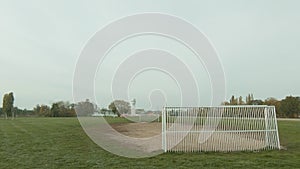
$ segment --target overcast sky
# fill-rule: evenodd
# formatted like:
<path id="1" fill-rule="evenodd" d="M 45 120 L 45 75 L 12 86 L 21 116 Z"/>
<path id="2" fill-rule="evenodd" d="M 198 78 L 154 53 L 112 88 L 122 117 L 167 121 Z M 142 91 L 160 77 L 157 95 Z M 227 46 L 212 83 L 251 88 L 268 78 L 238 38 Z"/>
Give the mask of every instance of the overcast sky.
<path id="1" fill-rule="evenodd" d="M 89 39 L 98 31 L 106 25 L 122 17 L 143 12 L 159 12 L 178 16 L 193 24 L 207 36 L 215 47 L 222 63 L 226 77 L 226 96 L 228 100 L 231 95 L 246 96 L 250 91 L 257 98 L 263 99 L 270 97 L 283 98 L 287 95 L 300 95 L 300 80 L 299 75 L 300 53 L 299 49 L 300 39 L 300 2 L 296 0 L 233 0 L 215 1 L 211 0 L 205 1 L 176 1 L 172 0 L 166 1 L 155 0 L 147 1 L 114 1 L 110 0 L 102 1 L 67 1 L 53 0 L 49 1 L 29 0 L 25 1 L 1 0 L 0 8 L 0 96 L 12 90 L 15 95 L 15 106 L 30 109 L 37 104 L 50 104 L 58 100 L 72 101 L 72 86 L 73 74 L 77 60 L 82 49 Z M 111 60 L 106 60 L 106 65 L 100 70 L 109 76 L 117 63 L 116 60 L 121 59 L 120 54 L 127 54 L 144 48 L 153 47 L 165 48 L 176 53 L 184 53 L 184 48 L 177 44 L 169 45 L 175 43 L 168 39 L 145 36 L 130 40 L 116 48 L 109 56 Z M 137 80 L 132 85 L 133 98 L 137 98 L 137 107 L 147 107 L 149 103 L 143 91 L 152 86 L 160 88 L 149 82 L 157 82 L 161 79 L 165 79 L 164 85 L 176 88 L 172 81 L 158 72 L 149 72 L 135 79 Z M 101 108 L 106 106 L 111 101 L 106 87 L 101 87 L 103 77 L 99 74 L 95 80 L 97 101 Z M 200 94 L 204 104 L 209 103 L 209 83 L 205 75 L 205 70 L 200 66 L 199 70 L 195 70 L 199 76 L 198 83 L 202 84 Z M 180 58 L 188 63 L 192 64 L 187 54 L 178 54 Z M 169 104 L 177 104 L 176 99 L 168 98 Z M 178 92 L 174 92 L 171 97 L 179 96 Z M 162 94 L 153 92 L 153 96 L 158 95 Z M 158 109 L 159 104 L 153 106 Z M 162 85 L 161 89 L 167 87 Z M 167 96 L 169 91 L 165 91 Z"/>

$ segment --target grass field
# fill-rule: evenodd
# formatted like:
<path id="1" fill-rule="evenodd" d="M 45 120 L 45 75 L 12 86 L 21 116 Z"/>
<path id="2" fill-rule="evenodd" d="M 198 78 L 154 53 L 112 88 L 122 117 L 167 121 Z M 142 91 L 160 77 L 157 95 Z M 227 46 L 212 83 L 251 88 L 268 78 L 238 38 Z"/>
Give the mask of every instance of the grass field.
<path id="1" fill-rule="evenodd" d="M 92 142 L 83 131 L 79 123 L 76 118 L 21 118 L 13 120 L 8 120 L 0 119 L 0 168 L 81 168 L 244 168 L 300 168 L 300 121 L 278 121 L 281 144 L 287 149 L 278 151 L 244 152 L 222 153 L 167 153 L 154 157 L 143 159 L 131 159 L 117 156 L 105 151 Z M 124 120 L 117 118 L 109 121 L 115 123 L 124 122 Z"/>

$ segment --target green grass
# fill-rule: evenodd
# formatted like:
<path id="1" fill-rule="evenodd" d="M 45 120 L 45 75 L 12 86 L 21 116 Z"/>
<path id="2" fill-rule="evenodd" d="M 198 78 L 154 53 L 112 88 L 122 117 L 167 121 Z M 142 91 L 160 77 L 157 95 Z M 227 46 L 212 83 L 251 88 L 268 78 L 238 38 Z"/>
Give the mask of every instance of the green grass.
<path id="1" fill-rule="evenodd" d="M 76 118 L 19 118 L 21 119 L 9 120 L 0 119 L 0 168 L 95 168 L 244 168 L 300 168 L 300 121 L 279 121 L 280 139 L 282 145 L 288 150 L 272 151 L 250 152 L 218 153 L 167 153 L 154 157 L 142 159 L 131 159 L 117 156 L 105 151 L 92 142 L 83 131 L 79 123 Z M 110 122 L 127 122 L 116 117 L 115 119 L 109 119 Z"/>

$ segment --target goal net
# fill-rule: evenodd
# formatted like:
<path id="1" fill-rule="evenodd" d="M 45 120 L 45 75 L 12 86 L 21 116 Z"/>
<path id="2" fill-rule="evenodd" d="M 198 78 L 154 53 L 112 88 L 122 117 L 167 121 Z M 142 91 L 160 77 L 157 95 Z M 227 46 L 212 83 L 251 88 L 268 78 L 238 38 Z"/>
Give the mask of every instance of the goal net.
<path id="1" fill-rule="evenodd" d="M 170 151 L 192 152 L 197 151 L 250 151 L 266 149 L 279 149 L 280 145 L 278 131 L 275 108 L 274 106 L 220 106 L 218 107 L 164 107 L 162 114 L 162 148 L 165 152 Z"/>

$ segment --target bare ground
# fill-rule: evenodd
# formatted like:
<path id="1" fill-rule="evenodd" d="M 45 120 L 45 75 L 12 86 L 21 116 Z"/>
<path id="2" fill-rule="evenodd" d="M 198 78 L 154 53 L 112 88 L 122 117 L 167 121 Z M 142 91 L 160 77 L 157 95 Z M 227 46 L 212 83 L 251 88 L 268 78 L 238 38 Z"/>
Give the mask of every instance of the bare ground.
<path id="1" fill-rule="evenodd" d="M 111 126 L 116 130 L 124 135 L 132 137 L 141 138 L 146 138 L 155 136 L 161 134 L 161 123 L 119 123 L 117 124 L 112 124 Z"/>
<path id="2" fill-rule="evenodd" d="M 168 140 L 172 140 L 167 142 L 167 148 L 173 151 L 229 151 L 252 150 L 256 150 L 264 148 L 265 144 L 264 136 L 262 133 L 249 135 L 246 135 L 242 133 L 237 134 L 233 133 L 213 133 L 205 142 L 199 143 L 199 135 L 191 134 L 186 135 L 185 139 L 181 140 L 180 139 L 181 136 L 176 135 L 168 132 L 167 136 Z M 157 139 L 148 146 L 144 148 L 149 151 L 154 151 L 161 148 L 161 123 L 124 123 L 122 124 L 112 124 L 112 127 L 119 132 L 124 135 L 137 138 L 147 138 L 156 136 Z"/>

